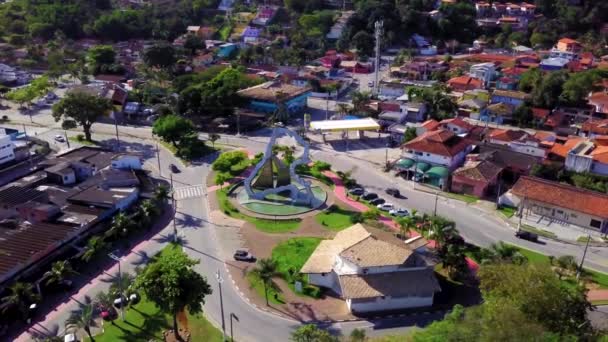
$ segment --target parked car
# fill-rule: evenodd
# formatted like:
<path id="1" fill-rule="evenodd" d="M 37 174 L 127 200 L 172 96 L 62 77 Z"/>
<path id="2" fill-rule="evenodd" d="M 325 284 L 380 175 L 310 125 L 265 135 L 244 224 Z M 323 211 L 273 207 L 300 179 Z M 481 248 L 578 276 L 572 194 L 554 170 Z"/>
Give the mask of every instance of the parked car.
<path id="1" fill-rule="evenodd" d="M 364 200 L 372 200 L 378 198 L 378 195 L 375 193 L 371 192 L 367 192 L 363 194 L 361 198 Z"/>
<path id="2" fill-rule="evenodd" d="M 384 204 L 379 204 L 378 203 L 377 208 L 383 211 L 389 211 L 394 209 L 394 205 L 391 203 L 382 203 Z"/>
<path id="3" fill-rule="evenodd" d="M 528 232 L 529 231 L 518 230 L 515 234 L 515 236 L 521 239 L 522 239 L 534 242 L 538 242 L 538 235 L 534 233 Z"/>
<path id="4" fill-rule="evenodd" d="M 384 199 L 380 198 L 376 198 L 372 200 L 371 199 L 370 204 L 374 205 L 378 205 L 382 204 L 386 202 Z"/>
<path id="5" fill-rule="evenodd" d="M 234 259 L 238 261 L 254 262 L 256 259 L 249 251 L 245 250 L 237 250 L 234 254 Z"/>
<path id="6" fill-rule="evenodd" d="M 363 195 L 365 191 L 364 190 L 363 188 L 353 188 L 348 191 L 349 194 L 359 196 Z"/>
<path id="7" fill-rule="evenodd" d="M 174 173 L 179 173 L 180 171 L 178 167 L 174 164 L 173 163 L 169 165 L 169 169 Z"/>
<path id="8" fill-rule="evenodd" d="M 389 214 L 393 216 L 404 217 L 409 216 L 410 214 L 408 210 L 401 208 L 397 208 L 399 209 L 393 209 L 389 211 Z"/>
<path id="9" fill-rule="evenodd" d="M 66 140 L 64 136 L 62 135 L 56 135 L 54 138 L 55 141 L 63 143 L 67 141 Z"/>
<path id="10" fill-rule="evenodd" d="M 390 195 L 394 197 L 400 197 L 400 191 L 398 189 L 394 188 L 388 188 L 384 191 L 389 195 Z"/>
<path id="11" fill-rule="evenodd" d="M 373 87 L 374 85 L 374 81 L 369 81 L 368 84 L 369 87 Z"/>

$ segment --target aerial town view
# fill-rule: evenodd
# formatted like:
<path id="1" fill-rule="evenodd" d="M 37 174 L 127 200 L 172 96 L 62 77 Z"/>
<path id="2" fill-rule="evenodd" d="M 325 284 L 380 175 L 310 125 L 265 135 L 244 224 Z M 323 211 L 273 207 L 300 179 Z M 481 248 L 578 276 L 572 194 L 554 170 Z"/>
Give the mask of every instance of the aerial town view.
<path id="1" fill-rule="evenodd" d="M 475 342 L 608 341 L 608 0 L 0 0 L 0 342 L 177 342 Z"/>

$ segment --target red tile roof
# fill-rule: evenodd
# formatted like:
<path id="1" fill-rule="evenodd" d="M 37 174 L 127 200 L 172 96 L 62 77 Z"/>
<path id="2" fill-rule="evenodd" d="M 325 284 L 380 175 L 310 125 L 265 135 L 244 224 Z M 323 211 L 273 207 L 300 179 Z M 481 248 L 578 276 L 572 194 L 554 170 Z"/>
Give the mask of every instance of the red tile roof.
<path id="1" fill-rule="evenodd" d="M 459 168 L 454 171 L 453 176 L 460 176 L 469 179 L 477 181 L 490 182 L 494 180 L 497 176 L 504 168 L 497 165 L 490 161 L 483 160 L 479 161 L 467 162 L 464 166 Z"/>
<path id="2" fill-rule="evenodd" d="M 476 89 L 483 88 L 483 81 L 469 76 L 460 76 L 458 77 L 454 77 L 447 81 L 448 85 L 451 87 L 465 87 L 468 89 Z"/>
<path id="3" fill-rule="evenodd" d="M 440 124 L 446 125 L 447 124 L 451 124 L 467 130 L 471 129 L 473 125 L 472 125 L 460 117 L 454 117 L 456 118 L 445 119 L 440 122 Z"/>
<path id="4" fill-rule="evenodd" d="M 520 130 L 497 129 L 490 133 L 488 138 L 501 141 L 508 142 L 514 141 L 520 139 L 525 136 L 529 134 L 524 131 Z"/>
<path id="5" fill-rule="evenodd" d="M 550 112 L 550 110 L 536 107 L 532 107 L 532 112 L 535 118 L 540 119 L 545 119 L 549 116 Z"/>
<path id="6" fill-rule="evenodd" d="M 570 44 L 579 44 L 579 42 L 575 40 L 568 38 L 563 38 L 558 41 L 559 43 Z"/>
<path id="7" fill-rule="evenodd" d="M 594 134 L 608 135 L 608 119 L 604 119 L 602 120 L 589 120 L 583 123 L 581 127 L 581 131 L 596 133 Z"/>
<path id="8" fill-rule="evenodd" d="M 423 127 L 428 131 L 434 131 L 440 124 L 439 122 L 433 119 L 430 119 L 421 124 L 421 127 Z"/>
<path id="9" fill-rule="evenodd" d="M 462 138 L 447 130 L 440 129 L 440 130 L 426 132 L 420 136 L 402 145 L 401 149 L 407 149 L 439 155 L 451 157 L 456 155 L 466 149 L 471 143 L 467 140 Z"/>
<path id="10" fill-rule="evenodd" d="M 591 104 L 595 106 L 601 107 L 600 113 L 608 114 L 608 93 L 604 92 L 596 92 L 589 96 L 588 100 L 589 104 Z"/>
<path id="11" fill-rule="evenodd" d="M 549 153 L 559 156 L 563 158 L 566 158 L 569 151 L 576 146 L 579 142 L 584 140 L 584 138 L 580 137 L 571 137 L 563 144 L 555 143 L 552 147 Z"/>
<path id="12" fill-rule="evenodd" d="M 519 179 L 512 189 L 512 193 L 519 197 L 540 202 L 559 207 L 568 209 L 603 218 L 608 218 L 608 195 L 601 193 L 577 188 L 573 186 L 545 180 L 539 178 L 523 176 Z"/>

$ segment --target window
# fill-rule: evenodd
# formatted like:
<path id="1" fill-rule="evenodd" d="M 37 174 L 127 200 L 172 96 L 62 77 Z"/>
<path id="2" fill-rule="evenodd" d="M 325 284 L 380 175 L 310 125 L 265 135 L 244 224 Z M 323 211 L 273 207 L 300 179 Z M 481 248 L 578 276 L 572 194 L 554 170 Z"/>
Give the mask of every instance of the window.
<path id="1" fill-rule="evenodd" d="M 558 215 L 559 214 L 563 214 L 563 211 L 561 210 L 557 210 Z"/>
<path id="2" fill-rule="evenodd" d="M 601 222 L 599 220 L 591 219 L 590 226 L 594 228 L 598 228 L 598 230 L 601 226 Z"/>
<path id="3" fill-rule="evenodd" d="M 430 156 L 430 154 L 428 153 L 425 155 Z"/>
<path id="4" fill-rule="evenodd" d="M 64 181 L 67 181 L 69 177 L 67 176 L 62 177 L 64 178 Z"/>
<path id="5" fill-rule="evenodd" d="M 573 213 L 572 213 L 569 215 L 573 218 L 577 218 L 577 215 Z"/>

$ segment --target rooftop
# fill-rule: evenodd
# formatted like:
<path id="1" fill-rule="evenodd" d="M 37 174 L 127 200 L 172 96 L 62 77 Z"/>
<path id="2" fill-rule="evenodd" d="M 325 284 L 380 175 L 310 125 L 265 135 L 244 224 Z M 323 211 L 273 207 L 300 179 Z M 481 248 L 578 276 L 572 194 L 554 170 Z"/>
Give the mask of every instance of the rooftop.
<path id="1" fill-rule="evenodd" d="M 396 297 L 419 296 L 429 296 L 440 290 L 439 284 L 434 275 L 432 270 L 418 270 L 416 271 L 406 271 L 360 275 L 343 275 L 339 277 L 343 297 L 349 299 L 354 299 L 373 298 L 385 296 Z"/>
<path id="2" fill-rule="evenodd" d="M 270 81 L 252 87 L 241 90 L 236 93 L 243 97 L 258 100 L 274 102 L 279 100 L 282 95 L 288 100 L 309 92 L 312 88 L 308 87 L 301 87 L 286 83 L 274 81 Z"/>
<path id="3" fill-rule="evenodd" d="M 401 146 L 402 149 L 407 149 L 451 157 L 456 155 L 464 150 L 470 145 L 469 141 L 456 135 L 448 130 L 441 129 L 434 131 L 428 131 L 416 138 L 406 143 Z"/>
<path id="4" fill-rule="evenodd" d="M 504 168 L 488 160 L 479 160 L 475 161 L 468 162 L 463 166 L 459 168 L 454 171 L 453 176 L 461 176 L 469 179 L 481 181 L 488 182 L 492 181 Z"/>

